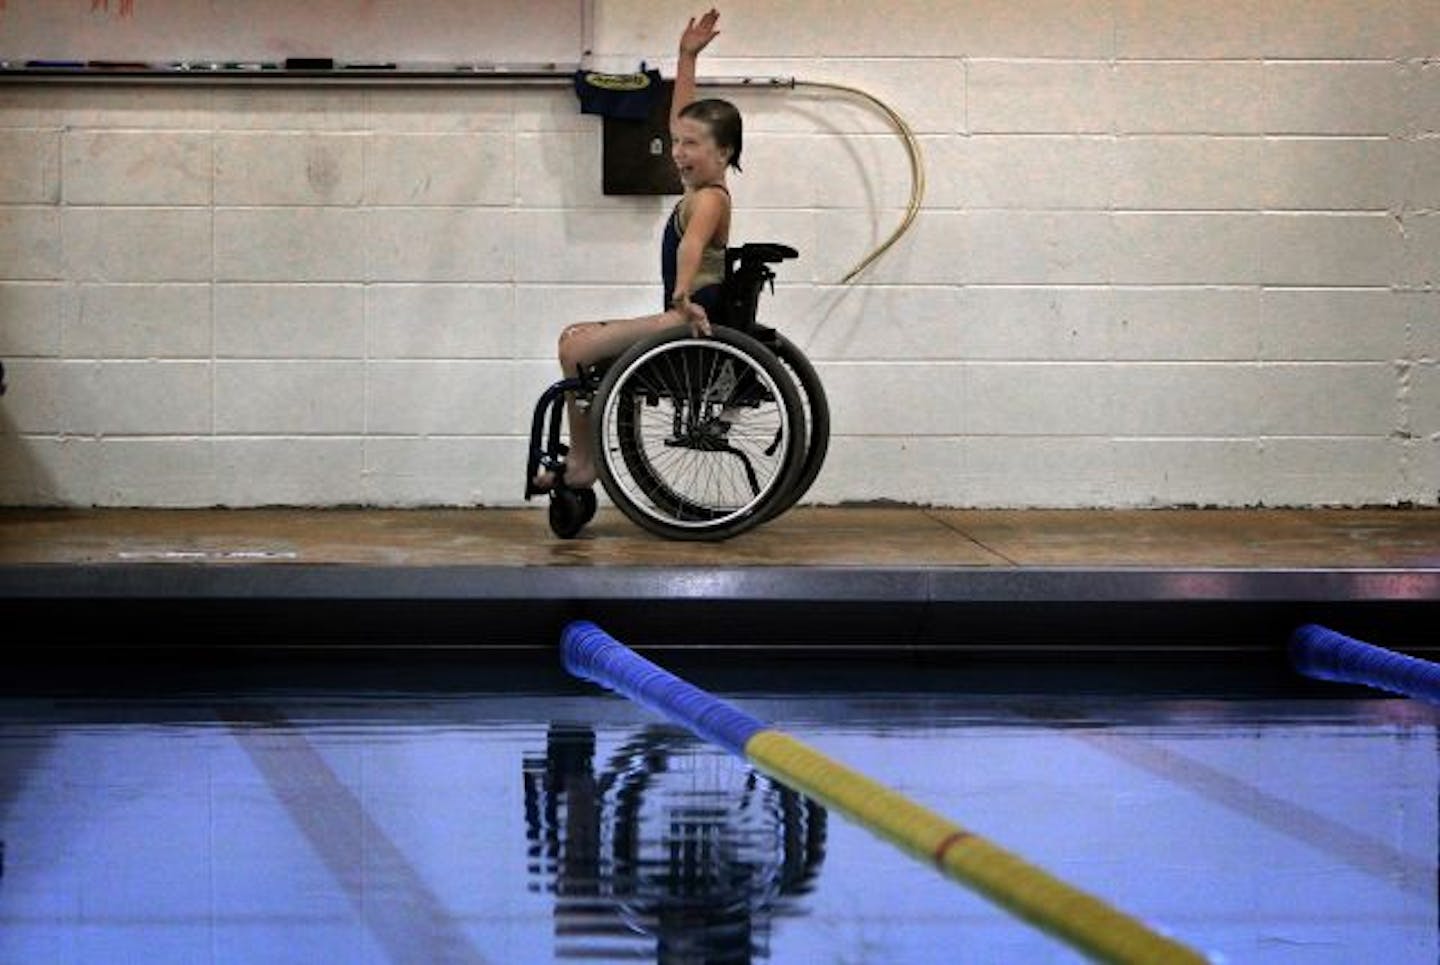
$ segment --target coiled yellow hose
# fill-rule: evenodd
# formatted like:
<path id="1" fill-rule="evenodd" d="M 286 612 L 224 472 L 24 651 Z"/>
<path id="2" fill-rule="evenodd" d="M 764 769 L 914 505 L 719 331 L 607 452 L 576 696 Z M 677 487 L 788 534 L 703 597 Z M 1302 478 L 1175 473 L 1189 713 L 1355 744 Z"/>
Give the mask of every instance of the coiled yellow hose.
<path id="1" fill-rule="evenodd" d="M 888 251 L 910 228 L 922 206 L 926 185 L 923 155 L 917 138 L 909 125 L 900 114 L 874 94 L 855 86 L 836 82 L 803 80 L 796 78 L 771 77 L 767 78 L 743 77 L 739 78 L 708 78 L 696 82 L 702 86 L 711 86 L 776 89 L 794 89 L 805 87 L 835 91 L 859 97 L 881 111 L 904 142 L 910 164 L 911 184 L 910 197 L 904 217 L 888 238 L 862 260 L 841 279 L 840 284 L 849 284 Z"/>
<path id="2" fill-rule="evenodd" d="M 923 156 L 918 140 L 913 131 L 901 115 L 878 97 L 858 87 L 833 82 L 796 80 L 793 86 L 819 88 L 839 91 L 862 98 L 880 110 L 888 119 L 905 144 L 909 160 L 911 177 L 911 193 L 905 216 L 888 238 L 847 273 L 840 284 L 849 284 L 876 261 L 898 241 L 912 225 L 922 205 L 926 184 Z"/>

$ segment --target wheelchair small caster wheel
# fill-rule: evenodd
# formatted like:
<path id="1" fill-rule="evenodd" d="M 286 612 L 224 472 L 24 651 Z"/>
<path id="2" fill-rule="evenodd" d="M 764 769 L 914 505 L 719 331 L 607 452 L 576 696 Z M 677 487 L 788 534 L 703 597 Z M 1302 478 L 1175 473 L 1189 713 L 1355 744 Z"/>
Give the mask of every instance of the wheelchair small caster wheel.
<path id="1" fill-rule="evenodd" d="M 593 488 L 571 489 L 561 486 L 552 491 L 549 509 L 549 523 L 553 533 L 561 539 L 573 539 L 594 516 L 597 508 L 597 500 Z"/>

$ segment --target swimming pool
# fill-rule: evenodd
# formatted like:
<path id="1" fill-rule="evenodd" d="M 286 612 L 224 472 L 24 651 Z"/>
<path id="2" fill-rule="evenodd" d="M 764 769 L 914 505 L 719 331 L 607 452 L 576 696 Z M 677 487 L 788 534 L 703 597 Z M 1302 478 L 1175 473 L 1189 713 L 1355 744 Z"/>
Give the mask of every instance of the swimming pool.
<path id="1" fill-rule="evenodd" d="M 312 678 L 278 669 L 183 676 L 140 670 L 95 687 L 13 689 L 0 700 L 0 962 L 144 961 L 151 962 L 1068 962 L 1077 954 L 859 828 L 624 700 L 540 667 L 497 668 L 480 659 L 397 672 L 392 666 Z M 1440 953 L 1437 865 L 1440 714 L 1413 702 L 1314 687 L 1236 689 L 1180 667 L 1157 681 L 1131 669 L 1022 671 L 1000 678 L 954 662 L 910 669 L 832 665 L 823 682 L 797 664 L 724 666 L 713 655 L 685 669 L 688 678 L 1206 954 L 1224 962 L 1434 962 Z"/>

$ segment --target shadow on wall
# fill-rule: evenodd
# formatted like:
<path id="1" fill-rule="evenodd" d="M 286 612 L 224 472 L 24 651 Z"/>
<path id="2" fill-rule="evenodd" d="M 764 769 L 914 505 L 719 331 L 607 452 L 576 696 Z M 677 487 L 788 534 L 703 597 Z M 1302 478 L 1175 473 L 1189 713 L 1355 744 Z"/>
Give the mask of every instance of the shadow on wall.
<path id="1" fill-rule="evenodd" d="M 46 475 L 42 462 L 34 457 L 32 450 L 26 445 L 8 408 L 0 398 L 0 505 L 19 506 L 56 505 L 54 480 Z M 8 385 L 4 363 L 0 360 L 0 397 L 6 396 Z"/>

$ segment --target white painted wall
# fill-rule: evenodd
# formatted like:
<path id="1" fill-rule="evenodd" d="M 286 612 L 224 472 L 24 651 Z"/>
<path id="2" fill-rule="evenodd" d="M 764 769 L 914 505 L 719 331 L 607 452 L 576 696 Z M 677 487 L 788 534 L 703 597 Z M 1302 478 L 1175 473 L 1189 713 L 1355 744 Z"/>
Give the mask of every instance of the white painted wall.
<path id="1" fill-rule="evenodd" d="M 899 221 L 909 189 L 904 150 L 878 113 L 855 100 L 817 91 L 737 93 L 747 121 L 746 173 L 735 180 L 737 240 L 783 239 L 802 250 L 764 311 L 815 358 L 833 398 L 836 437 L 815 500 L 888 499 L 962 506 L 1302 505 L 1440 503 L 1440 6 L 1431 0 L 1080 0 L 852 3 L 729 3 L 703 73 L 785 75 L 859 85 L 892 103 L 921 135 L 930 186 L 913 231 L 854 287 L 834 283 Z M 599 126 L 565 90 L 0 85 L 0 348 L 11 390 L 0 402 L 0 503 L 14 505 L 517 504 L 530 406 L 554 374 L 553 340 L 567 322 L 647 311 L 658 301 L 656 238 L 669 201 L 601 195 Z M 596 0 L 596 66 L 631 70 L 641 58 L 671 71 L 674 40 L 689 8 L 629 0 Z"/>

